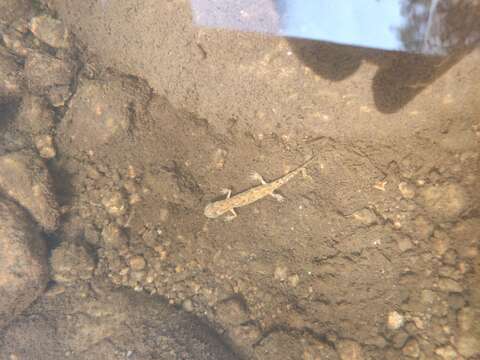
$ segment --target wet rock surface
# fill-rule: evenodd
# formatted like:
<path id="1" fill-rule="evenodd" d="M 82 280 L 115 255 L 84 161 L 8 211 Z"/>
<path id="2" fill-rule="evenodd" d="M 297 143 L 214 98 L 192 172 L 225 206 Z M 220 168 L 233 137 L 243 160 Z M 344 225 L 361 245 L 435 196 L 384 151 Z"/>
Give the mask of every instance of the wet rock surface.
<path id="1" fill-rule="evenodd" d="M 29 28 L 32 33 L 38 38 L 42 41 L 51 46 L 55 48 L 67 48 L 69 45 L 68 32 L 66 28 L 63 23 L 59 20 L 51 17 L 47 15 L 43 15 L 32 18 L 29 24 Z"/>
<path id="2" fill-rule="evenodd" d="M 93 289 L 78 287 L 71 288 L 62 293 L 45 297 L 32 308 L 30 312 L 18 318 L 16 322 L 0 333 L 0 350 L 7 359 L 15 358 L 36 359 L 61 359 L 67 357 L 78 359 L 142 359 L 155 358 L 160 359 L 219 360 L 237 359 L 209 329 L 192 317 L 177 311 L 158 298 L 123 290 L 113 291 L 107 286 L 96 284 Z M 35 314 L 40 310 L 42 315 Z"/>
<path id="3" fill-rule="evenodd" d="M 38 296 L 42 294 L 46 286 L 48 278 L 48 271 L 46 255 L 46 244 L 35 223 L 26 211 L 11 201 L 0 196 L 0 318 L 0 328 L 4 327 L 29 306 Z"/>
<path id="4" fill-rule="evenodd" d="M 59 214 L 58 205 L 53 192 L 50 175 L 43 162 L 32 153 L 28 152 L 18 152 L 0 156 L 0 166 L 2 170 L 0 173 L 0 190 L 27 209 L 40 226 L 47 231 L 53 231 L 58 227 Z"/>
<path id="5" fill-rule="evenodd" d="M 134 93 L 128 90 L 128 86 L 119 79 L 112 79 L 112 81 L 83 81 L 74 97 L 68 110 L 59 127 L 59 137 L 66 152 L 78 151 L 82 152 L 95 151 L 100 147 L 112 141 L 122 141 L 134 125 L 131 121 L 134 119 L 136 103 L 142 101 L 140 92 Z"/>

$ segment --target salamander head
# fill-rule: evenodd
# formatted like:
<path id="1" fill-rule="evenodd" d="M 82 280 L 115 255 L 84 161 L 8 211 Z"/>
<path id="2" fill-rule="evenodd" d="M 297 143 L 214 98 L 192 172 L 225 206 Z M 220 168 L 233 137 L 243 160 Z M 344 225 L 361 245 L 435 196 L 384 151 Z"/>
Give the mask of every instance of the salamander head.
<path id="1" fill-rule="evenodd" d="M 220 216 L 226 212 L 227 211 L 222 203 L 216 202 L 207 205 L 204 210 L 204 215 L 208 218 L 216 218 Z"/>

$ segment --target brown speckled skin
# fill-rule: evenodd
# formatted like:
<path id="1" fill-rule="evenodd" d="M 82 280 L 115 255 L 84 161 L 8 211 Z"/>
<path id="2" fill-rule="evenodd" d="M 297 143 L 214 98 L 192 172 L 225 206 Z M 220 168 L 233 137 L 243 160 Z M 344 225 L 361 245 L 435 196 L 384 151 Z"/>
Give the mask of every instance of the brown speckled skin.
<path id="1" fill-rule="evenodd" d="M 305 169 L 314 159 L 312 158 L 303 165 L 280 178 L 272 182 L 263 184 L 245 191 L 227 199 L 217 201 L 209 204 L 205 207 L 204 214 L 207 218 L 216 218 L 234 209 L 248 205 L 269 195 L 273 195 L 275 191 L 289 181 L 299 173 L 305 170 Z"/>

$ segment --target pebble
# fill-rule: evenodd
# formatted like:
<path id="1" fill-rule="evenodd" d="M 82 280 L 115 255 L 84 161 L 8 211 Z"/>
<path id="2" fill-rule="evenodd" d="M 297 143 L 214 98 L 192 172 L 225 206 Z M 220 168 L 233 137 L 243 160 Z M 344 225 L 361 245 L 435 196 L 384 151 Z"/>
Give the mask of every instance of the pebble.
<path id="1" fill-rule="evenodd" d="M 397 245 L 400 251 L 403 252 L 410 250 L 415 247 L 414 246 L 414 245 L 410 239 L 406 237 L 402 237 L 398 239 L 397 240 Z"/>
<path id="2" fill-rule="evenodd" d="M 106 210 L 111 216 L 116 217 L 122 216 L 126 213 L 127 207 L 126 202 L 120 191 L 115 191 L 111 193 L 104 196 L 101 201 Z"/>
<path id="3" fill-rule="evenodd" d="M 304 347 L 303 355 L 302 360 L 338 360 L 339 357 L 335 350 L 328 344 L 319 340 L 313 341 L 305 341 L 306 343 Z"/>
<path id="4" fill-rule="evenodd" d="M 70 87 L 67 85 L 59 85 L 49 89 L 46 94 L 47 97 L 51 105 L 55 107 L 59 107 L 64 106 L 66 101 L 70 98 L 71 94 Z"/>
<path id="5" fill-rule="evenodd" d="M 411 184 L 405 182 L 401 182 L 398 186 L 398 187 L 403 198 L 408 199 L 412 199 L 415 197 L 416 193 L 415 186 Z"/>
<path id="6" fill-rule="evenodd" d="M 51 159 L 55 157 L 56 153 L 55 149 L 53 145 L 53 140 L 52 136 L 48 135 L 40 135 L 35 138 L 35 145 L 39 153 L 40 157 L 44 158 L 45 159 Z"/>
<path id="7" fill-rule="evenodd" d="M 182 304 L 183 311 L 184 310 L 188 312 L 192 312 L 194 310 L 192 301 L 190 299 L 186 299 Z"/>
<path id="8" fill-rule="evenodd" d="M 362 224 L 366 226 L 369 226 L 377 223 L 379 221 L 378 220 L 375 214 L 372 210 L 365 208 L 360 210 L 353 213 L 353 216 L 355 220 Z"/>
<path id="9" fill-rule="evenodd" d="M 441 257 L 446 253 L 449 248 L 450 243 L 450 239 L 446 233 L 441 231 L 436 231 L 433 233 L 432 244 L 432 250 L 433 248 L 435 254 L 439 257 Z"/>
<path id="10" fill-rule="evenodd" d="M 454 280 L 459 281 L 463 279 L 463 274 L 457 269 L 451 266 L 442 266 L 438 269 L 438 273 L 440 277 L 442 277 L 449 278 Z"/>
<path id="11" fill-rule="evenodd" d="M 468 205 L 468 196 L 463 189 L 457 184 L 451 183 L 449 184 L 435 186 L 431 185 L 422 189 L 421 196 L 425 209 L 431 217 L 439 221 L 452 221 L 458 218 L 466 209 Z"/>
<path id="12" fill-rule="evenodd" d="M 65 241 L 60 244 L 60 246 L 54 249 L 50 258 L 50 265 L 53 279 L 58 282 L 64 284 L 69 285 L 81 280 L 88 280 L 92 278 L 95 267 L 95 262 L 92 255 L 87 251 L 85 247 L 70 241 Z"/>
<path id="13" fill-rule="evenodd" d="M 456 343 L 457 351 L 462 355 L 467 358 L 473 357 L 475 355 L 480 355 L 480 336 L 476 333 L 467 333 L 460 335 Z"/>
<path id="14" fill-rule="evenodd" d="M 145 259 L 141 256 L 135 256 L 129 259 L 129 265 L 132 270 L 137 271 L 145 269 L 146 263 Z"/>
<path id="15" fill-rule="evenodd" d="M 219 170 L 223 168 L 224 167 L 227 154 L 227 153 L 228 152 L 223 149 L 219 148 L 214 152 L 213 157 L 213 162 L 214 168 L 218 169 Z"/>
<path id="16" fill-rule="evenodd" d="M 45 289 L 48 279 L 47 252 L 46 245 L 36 225 L 31 221 L 31 217 L 15 203 L 0 197 L 0 314 L 0 328 L 6 325 L 30 305 Z"/>
<path id="17" fill-rule="evenodd" d="M 414 339 L 409 339 L 402 349 L 402 353 L 407 356 L 414 358 L 418 358 L 420 355 L 420 348 L 418 342 Z"/>
<path id="18" fill-rule="evenodd" d="M 235 343 L 236 344 L 244 348 L 248 349 L 252 348 L 252 346 L 258 342 L 261 337 L 262 333 L 256 325 L 252 324 L 247 324 L 245 325 L 241 325 L 229 330 L 230 336 Z"/>
<path id="19" fill-rule="evenodd" d="M 287 278 L 288 271 L 287 267 L 283 266 L 277 266 L 274 271 L 274 279 L 281 281 L 285 281 Z"/>
<path id="20" fill-rule="evenodd" d="M 414 231 L 415 237 L 419 240 L 427 240 L 432 234 L 434 230 L 434 226 L 424 217 L 422 216 L 418 216 L 414 221 Z"/>
<path id="21" fill-rule="evenodd" d="M 456 265 L 457 258 L 457 254 L 455 250 L 453 249 L 448 249 L 444 254 L 442 259 L 445 264 L 453 266 Z"/>
<path id="22" fill-rule="evenodd" d="M 405 331 L 401 330 L 394 335 L 392 339 L 392 344 L 394 348 L 398 349 L 402 348 L 405 344 L 409 337 L 409 334 Z"/>
<path id="23" fill-rule="evenodd" d="M 235 326 L 245 324 L 249 319 L 249 317 L 246 304 L 236 297 L 229 299 L 221 302 L 216 305 L 216 314 L 219 320 L 222 324 L 226 324 Z"/>
<path id="24" fill-rule="evenodd" d="M 363 360 L 364 358 L 363 351 L 361 345 L 356 342 L 352 340 L 340 340 L 334 345 L 341 360 Z"/>
<path id="25" fill-rule="evenodd" d="M 388 318 L 387 325 L 390 330 L 396 330 L 400 328 L 404 325 L 405 321 L 405 317 L 396 311 L 392 311 L 388 314 Z"/>
<path id="26" fill-rule="evenodd" d="M 438 301 L 439 301 L 439 297 L 436 292 L 432 291 L 433 290 L 424 289 L 420 294 L 420 300 L 422 303 L 423 304 L 427 305 L 431 305 Z"/>
<path id="27" fill-rule="evenodd" d="M 47 15 L 41 15 L 33 18 L 30 22 L 29 27 L 31 32 L 39 39 L 52 47 L 57 48 L 67 48 L 69 45 L 68 36 L 68 32 L 66 28 L 61 21 L 53 18 Z"/>
<path id="28" fill-rule="evenodd" d="M 288 277 L 288 281 L 290 285 L 290 286 L 295 287 L 297 286 L 300 280 L 299 276 L 296 274 L 293 275 Z"/>
<path id="29" fill-rule="evenodd" d="M 459 328 L 462 332 L 468 332 L 472 331 L 476 321 L 476 319 L 480 320 L 480 310 L 475 310 L 474 308 L 470 307 L 466 307 L 459 310 L 459 311 L 457 315 L 457 321 Z"/>
<path id="30" fill-rule="evenodd" d="M 15 200 L 21 205 L 26 208 L 40 225 L 48 232 L 54 231 L 58 227 L 59 213 L 58 205 L 53 194 L 50 177 L 47 169 L 41 160 L 37 158 L 34 154 L 27 152 L 15 152 L 0 157 L 0 167 L 2 170 L 0 173 L 0 190 Z"/>
<path id="31" fill-rule="evenodd" d="M 447 292 L 459 293 L 463 291 L 463 287 L 456 281 L 451 279 L 445 278 L 441 278 L 438 283 L 438 286 L 440 290 Z"/>
<path id="32" fill-rule="evenodd" d="M 457 360 L 458 358 L 458 354 L 452 346 L 449 345 L 444 347 L 439 347 L 435 349 L 435 354 L 436 354 L 442 358 L 444 360 Z"/>
<path id="33" fill-rule="evenodd" d="M 117 249 L 124 247 L 128 244 L 128 239 L 126 235 L 122 229 L 118 226 L 114 224 L 108 224 L 103 228 L 102 232 L 102 236 L 103 242 L 105 246 Z"/>

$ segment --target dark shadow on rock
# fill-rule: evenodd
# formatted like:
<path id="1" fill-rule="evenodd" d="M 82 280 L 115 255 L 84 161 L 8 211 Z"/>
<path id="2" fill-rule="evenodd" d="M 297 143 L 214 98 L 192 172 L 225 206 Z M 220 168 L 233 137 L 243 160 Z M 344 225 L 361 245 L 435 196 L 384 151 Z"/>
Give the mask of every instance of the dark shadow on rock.
<path id="1" fill-rule="evenodd" d="M 446 72 L 472 49 L 454 53 L 446 57 L 432 56 L 427 56 L 415 54 L 401 53 L 387 53 L 383 56 L 385 61 L 376 62 L 379 67 L 372 81 L 372 89 L 376 106 L 378 110 L 384 113 L 393 113 L 398 111 L 412 100 L 432 83 Z"/>
<path id="2" fill-rule="evenodd" d="M 312 40 L 294 39 L 289 39 L 290 44 L 295 53 L 303 62 L 307 66 L 317 74 L 327 79 L 334 81 L 339 81 L 344 79 L 355 73 L 362 63 L 362 55 L 357 48 L 322 42 Z"/>
<path id="3" fill-rule="evenodd" d="M 422 91 L 447 71 L 456 63 L 473 50 L 473 47 L 452 52 L 449 56 L 432 56 L 402 52 L 392 52 L 341 45 L 309 40 L 293 39 L 288 39 L 294 53 L 301 61 L 319 76 L 332 81 L 341 81 L 354 74 L 364 61 L 376 64 L 378 69 L 372 82 L 372 89 L 376 106 L 378 110 L 384 113 L 394 113 L 406 105 Z"/>

